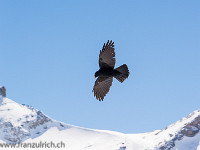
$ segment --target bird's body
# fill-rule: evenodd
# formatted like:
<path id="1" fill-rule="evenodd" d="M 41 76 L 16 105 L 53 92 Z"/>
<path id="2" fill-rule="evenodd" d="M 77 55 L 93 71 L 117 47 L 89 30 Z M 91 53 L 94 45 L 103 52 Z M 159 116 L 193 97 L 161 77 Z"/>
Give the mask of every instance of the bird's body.
<path id="1" fill-rule="evenodd" d="M 119 67 L 115 69 L 114 70 L 115 64 L 115 55 L 114 46 L 114 42 L 108 40 L 108 41 L 105 45 L 105 42 L 101 51 L 100 50 L 99 59 L 99 65 L 100 69 L 95 73 L 95 78 L 98 77 L 93 88 L 94 96 L 96 96 L 96 99 L 102 102 L 105 96 L 109 91 L 110 88 L 112 84 L 113 78 L 114 77 L 120 82 L 122 83 L 129 75 L 129 71 L 127 66 L 128 65 L 124 64 Z"/>
<path id="2" fill-rule="evenodd" d="M 114 77 L 120 74 L 120 72 L 114 69 L 110 68 L 101 68 L 95 73 L 95 77 Z"/>

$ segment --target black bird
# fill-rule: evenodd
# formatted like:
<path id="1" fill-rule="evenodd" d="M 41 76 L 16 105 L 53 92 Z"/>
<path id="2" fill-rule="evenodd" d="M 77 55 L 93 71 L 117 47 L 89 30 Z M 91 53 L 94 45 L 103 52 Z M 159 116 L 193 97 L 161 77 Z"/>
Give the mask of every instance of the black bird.
<path id="1" fill-rule="evenodd" d="M 122 83 L 129 75 L 129 71 L 127 66 L 128 65 L 124 64 L 119 67 L 115 69 L 114 70 L 115 64 L 115 55 L 114 42 L 108 40 L 108 41 L 105 45 L 105 42 L 101 51 L 100 49 L 99 60 L 99 65 L 100 69 L 95 73 L 95 78 L 98 77 L 93 88 L 94 96 L 96 96 L 96 99 L 100 101 L 103 101 L 104 98 L 109 91 L 110 88 L 112 84 L 113 78 L 114 77 L 120 82 Z"/>

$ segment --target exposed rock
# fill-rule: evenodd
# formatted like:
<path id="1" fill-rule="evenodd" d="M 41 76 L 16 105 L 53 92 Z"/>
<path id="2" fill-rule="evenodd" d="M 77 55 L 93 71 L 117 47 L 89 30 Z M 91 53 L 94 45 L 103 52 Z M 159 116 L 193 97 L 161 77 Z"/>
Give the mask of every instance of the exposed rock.
<path id="1" fill-rule="evenodd" d="M 22 142 L 28 138 L 30 138 L 30 136 L 34 134 L 38 135 L 41 133 L 45 132 L 49 125 L 47 124 L 52 122 L 52 120 L 46 116 L 40 111 L 37 110 L 32 107 L 24 105 L 19 106 L 22 107 L 24 107 L 26 109 L 31 113 L 29 114 L 24 115 L 24 118 L 21 118 L 17 119 L 17 124 L 15 121 L 13 124 L 12 120 L 8 121 L 10 120 L 5 121 L 3 117 L 1 118 L 0 119 L 0 133 L 2 137 L 4 137 L 5 142 L 10 143 L 16 144 Z M 5 111 L 7 110 L 5 109 L 4 109 Z"/>
<path id="2" fill-rule="evenodd" d="M 4 86 L 0 86 L 0 95 L 4 97 L 6 97 L 6 88 Z"/>
<path id="3" fill-rule="evenodd" d="M 177 133 L 173 139 L 167 142 L 158 149 L 163 150 L 168 150 L 172 149 L 175 145 L 175 141 L 179 141 L 183 139 L 184 136 L 189 137 L 193 137 L 199 132 L 200 128 L 200 116 L 197 116 L 193 121 L 187 124 L 182 128 L 180 132 Z M 192 113 L 185 118 L 188 118 L 190 117 L 194 114 Z"/>

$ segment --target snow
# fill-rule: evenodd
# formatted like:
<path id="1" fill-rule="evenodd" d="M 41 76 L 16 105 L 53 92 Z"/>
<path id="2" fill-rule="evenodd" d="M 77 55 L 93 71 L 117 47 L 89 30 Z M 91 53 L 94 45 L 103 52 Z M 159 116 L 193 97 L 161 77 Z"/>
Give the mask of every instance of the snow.
<path id="1" fill-rule="evenodd" d="M 191 138 L 192 137 L 184 137 L 181 141 L 175 142 L 176 147 L 171 150 L 200 150 L 200 142 L 199 144 L 200 140 L 200 133 L 198 133 L 195 137 Z"/>
<path id="2" fill-rule="evenodd" d="M 3 99 L 3 96 L 1 94 L 0 97 L 0 107 Z"/>
<path id="3" fill-rule="evenodd" d="M 20 126 L 22 122 L 34 120 L 37 114 L 36 115 L 36 111 L 31 111 L 33 110 L 28 109 L 22 105 L 19 104 L 7 98 L 3 98 L 0 106 L 0 117 L 2 122 L 10 122 L 15 126 Z"/>
<path id="4" fill-rule="evenodd" d="M 63 123 L 52 119 L 45 115 L 41 112 L 31 107 L 21 105 L 5 97 L 0 97 L 0 143 L 12 143 L 12 139 L 17 139 L 23 143 L 32 143 L 47 142 L 51 142 L 58 143 L 62 141 L 66 146 L 63 148 L 59 148 L 60 150 L 64 149 L 75 150 L 137 150 L 156 150 L 160 147 L 167 143 L 170 143 L 180 132 L 187 124 L 191 122 L 200 115 L 200 111 L 198 110 L 185 117 L 173 124 L 164 129 L 146 133 L 134 134 L 126 134 L 118 132 L 104 130 L 88 129 L 75 126 Z M 198 133 L 193 137 L 189 137 L 183 136 L 181 140 L 174 140 L 175 147 L 172 148 L 172 150 L 200 150 L 200 133 Z M 193 130 L 197 131 L 199 128 L 192 126 Z M 39 150 L 43 150 L 46 148 L 36 148 Z M 19 148 L 20 150 L 25 148 Z M 30 148 L 26 148 L 27 150 Z"/>

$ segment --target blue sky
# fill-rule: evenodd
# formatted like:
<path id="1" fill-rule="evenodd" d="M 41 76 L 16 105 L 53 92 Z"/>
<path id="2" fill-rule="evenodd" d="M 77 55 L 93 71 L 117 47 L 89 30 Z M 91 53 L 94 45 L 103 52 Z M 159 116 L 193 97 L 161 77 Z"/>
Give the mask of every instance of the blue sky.
<path id="1" fill-rule="evenodd" d="M 37 0 L 32 1 L 20 0 L 16 1 L 6 0 L 0 0 L 0 57 L 1 64 L 0 81 L 0 85 L 4 85 L 7 89 L 7 97 L 19 103 L 30 105 L 42 111 L 53 119 L 74 125 L 90 128 L 112 130 L 127 133 L 135 133 L 146 132 L 164 128 L 168 125 L 180 119 L 195 110 L 200 108 L 200 11 L 200 1 L 196 0 L 191 1 L 181 0 L 168 0 L 162 1 L 158 0 L 122 1 L 117 0 L 105 1 L 91 1 Z M 95 81 L 94 74 L 98 69 L 98 55 L 103 43 L 111 39 L 115 42 L 116 58 L 116 67 L 126 63 L 130 71 L 130 77 L 122 84 L 115 79 L 109 93 L 105 98 L 103 102 L 99 102 L 93 97 L 92 89 Z"/>

